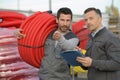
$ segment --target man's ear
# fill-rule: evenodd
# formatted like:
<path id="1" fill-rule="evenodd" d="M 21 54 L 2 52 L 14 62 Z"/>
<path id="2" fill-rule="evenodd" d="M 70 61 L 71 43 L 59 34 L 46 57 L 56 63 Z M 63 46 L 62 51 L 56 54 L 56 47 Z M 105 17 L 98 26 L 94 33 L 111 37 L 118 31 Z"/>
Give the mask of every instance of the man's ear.
<path id="1" fill-rule="evenodd" d="M 58 18 L 56 18 L 56 23 L 58 23 Z"/>

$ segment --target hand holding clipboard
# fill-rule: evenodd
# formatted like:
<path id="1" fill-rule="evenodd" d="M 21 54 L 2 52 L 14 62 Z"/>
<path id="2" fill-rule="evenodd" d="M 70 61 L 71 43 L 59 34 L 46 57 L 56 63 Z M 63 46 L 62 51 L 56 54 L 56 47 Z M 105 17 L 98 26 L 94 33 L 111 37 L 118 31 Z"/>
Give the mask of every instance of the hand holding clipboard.
<path id="1" fill-rule="evenodd" d="M 69 51 L 64 51 L 59 54 L 67 61 L 67 63 L 73 66 L 81 66 L 82 64 L 76 61 L 76 59 L 78 56 L 83 57 L 85 56 L 79 51 L 77 50 L 71 50 Z"/>

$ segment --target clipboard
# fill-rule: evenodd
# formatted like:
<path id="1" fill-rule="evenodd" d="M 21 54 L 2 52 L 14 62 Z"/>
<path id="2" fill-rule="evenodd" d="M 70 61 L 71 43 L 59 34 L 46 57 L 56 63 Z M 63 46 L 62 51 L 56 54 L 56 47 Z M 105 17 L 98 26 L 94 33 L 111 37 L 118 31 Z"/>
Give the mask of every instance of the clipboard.
<path id="1" fill-rule="evenodd" d="M 67 63 L 73 66 L 82 66 L 82 64 L 76 61 L 77 56 L 84 57 L 84 56 L 80 51 L 76 50 L 71 50 L 73 51 L 64 51 L 59 54 L 65 59 Z"/>

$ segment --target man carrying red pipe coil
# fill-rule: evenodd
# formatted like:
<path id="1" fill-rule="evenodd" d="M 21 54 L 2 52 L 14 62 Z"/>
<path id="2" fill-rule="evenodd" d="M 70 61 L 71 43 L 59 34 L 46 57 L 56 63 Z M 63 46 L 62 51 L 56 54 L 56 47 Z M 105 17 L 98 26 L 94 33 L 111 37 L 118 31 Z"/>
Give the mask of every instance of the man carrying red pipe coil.
<path id="1" fill-rule="evenodd" d="M 40 80 L 70 80 L 69 66 L 68 65 L 65 61 L 60 55 L 60 52 L 63 51 L 68 50 L 72 50 L 78 45 L 79 41 L 79 40 L 75 34 L 71 32 L 70 27 L 72 20 L 72 13 L 70 9 L 65 7 L 64 8 L 60 8 L 57 13 L 57 16 L 56 21 L 58 24 L 58 29 L 55 30 L 50 33 L 47 38 L 44 46 L 45 50 L 45 55 L 42 59 L 42 61 L 39 72 Z M 18 30 L 15 34 L 19 37 L 19 38 L 23 36 L 21 33 L 20 35 Z"/>

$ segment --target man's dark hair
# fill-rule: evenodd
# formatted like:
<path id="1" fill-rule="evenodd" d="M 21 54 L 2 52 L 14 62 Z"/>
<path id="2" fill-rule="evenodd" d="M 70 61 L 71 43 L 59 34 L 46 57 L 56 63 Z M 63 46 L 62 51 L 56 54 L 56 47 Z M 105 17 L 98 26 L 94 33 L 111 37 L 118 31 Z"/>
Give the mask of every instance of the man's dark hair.
<path id="1" fill-rule="evenodd" d="M 70 9 L 66 7 L 62 7 L 64 8 L 60 8 L 57 13 L 57 17 L 59 20 L 60 14 L 67 14 L 65 15 L 70 14 L 71 16 L 71 20 L 72 18 L 72 14 L 73 16 L 71 9 Z"/>
<path id="2" fill-rule="evenodd" d="M 95 11 L 101 18 L 102 16 L 101 11 L 100 10 L 93 7 L 89 8 L 88 8 L 84 11 L 84 15 L 85 14 L 91 11 Z"/>

